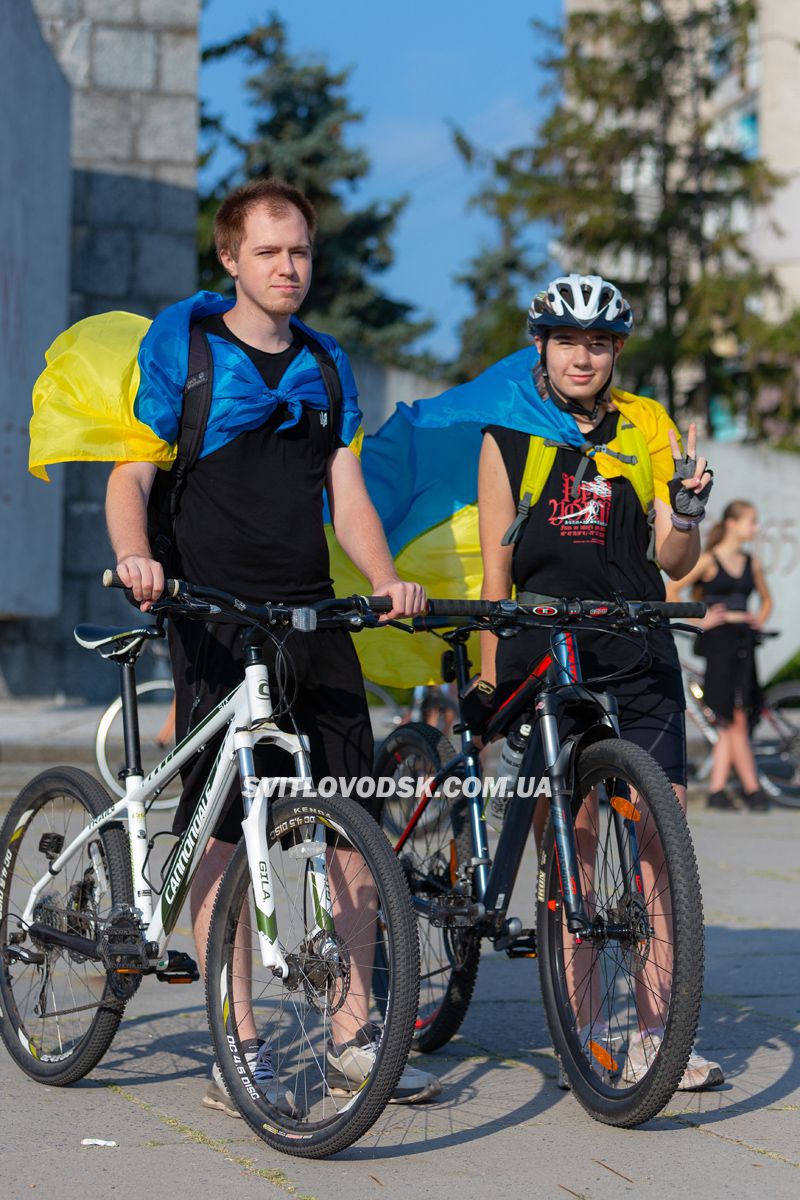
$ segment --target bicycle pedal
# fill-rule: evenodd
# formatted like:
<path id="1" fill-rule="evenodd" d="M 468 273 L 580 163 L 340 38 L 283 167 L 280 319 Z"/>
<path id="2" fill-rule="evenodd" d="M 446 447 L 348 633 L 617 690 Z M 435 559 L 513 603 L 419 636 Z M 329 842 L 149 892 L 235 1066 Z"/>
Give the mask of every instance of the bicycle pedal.
<path id="1" fill-rule="evenodd" d="M 523 930 L 521 934 L 506 948 L 506 955 L 510 958 L 533 958 L 537 957 L 537 947 L 535 930 Z"/>
<path id="2" fill-rule="evenodd" d="M 159 981 L 171 984 L 188 984 L 198 981 L 200 977 L 197 965 L 187 953 L 169 950 L 167 957 L 167 964 L 163 967 L 159 966 L 156 970 L 156 977 Z"/>

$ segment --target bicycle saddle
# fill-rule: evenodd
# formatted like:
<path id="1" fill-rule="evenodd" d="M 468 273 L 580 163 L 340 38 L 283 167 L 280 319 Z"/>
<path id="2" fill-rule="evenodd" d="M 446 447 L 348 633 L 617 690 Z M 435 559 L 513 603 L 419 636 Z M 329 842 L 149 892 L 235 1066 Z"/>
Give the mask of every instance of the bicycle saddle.
<path id="1" fill-rule="evenodd" d="M 103 658 L 116 658 L 125 656 L 134 650 L 140 650 L 147 641 L 164 637 L 164 630 L 155 625 L 132 629 L 81 624 L 74 628 L 74 639 L 84 648 L 97 650 Z"/>

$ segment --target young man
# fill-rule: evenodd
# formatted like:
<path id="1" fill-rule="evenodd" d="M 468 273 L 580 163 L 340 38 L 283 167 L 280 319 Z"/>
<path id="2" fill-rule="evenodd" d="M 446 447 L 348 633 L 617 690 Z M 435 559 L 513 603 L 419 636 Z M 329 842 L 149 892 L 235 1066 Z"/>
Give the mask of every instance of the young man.
<path id="1" fill-rule="evenodd" d="M 175 531 L 181 577 L 227 590 L 250 602 L 310 603 L 333 595 L 323 525 L 322 492 L 325 487 L 338 541 L 378 595 L 390 596 L 393 606 L 388 619 L 422 612 L 426 600 L 421 586 L 398 579 L 378 517 L 365 489 L 356 450 L 358 444 L 356 390 L 348 360 L 334 339 L 315 333 L 335 362 L 345 397 L 338 431 L 329 429 L 319 367 L 305 344 L 304 328 L 295 317 L 311 285 L 315 212 L 306 197 L 283 181 L 268 179 L 243 186 L 224 199 L 214 222 L 218 258 L 236 285 L 235 304 L 201 293 L 194 311 L 208 336 L 215 367 L 211 409 L 201 457 L 187 476 Z M 310 736 L 313 776 L 356 777 L 371 774 L 373 743 L 359 665 L 348 634 L 320 630 L 291 643 L 298 693 L 293 711 L 299 727 Z M 176 688 L 177 737 L 182 738 L 244 675 L 238 625 L 170 621 L 170 644 Z M 150 462 L 123 462 L 115 467 L 108 483 L 106 514 L 118 572 L 145 611 L 163 590 L 164 574 L 148 543 L 146 511 L 157 468 Z M 209 844 L 191 891 L 192 922 L 199 962 L 203 972 L 209 922 L 218 885 L 241 834 L 242 804 L 236 789 Z M 354 1089 L 368 1073 L 375 1055 L 374 1030 L 366 1022 L 364 1014 L 338 1014 L 333 1052 L 339 1066 L 346 1061 Z M 179 400 L 152 387 L 138 402 L 149 423 L 174 441 Z M 213 744 L 184 776 L 184 787 L 174 831 L 183 831 L 217 750 Z M 433 1099 L 441 1089 L 436 1077 L 407 1067 L 393 1096 L 396 1103 Z M 295 1099 L 271 1073 L 268 1046 L 259 1055 L 259 1081 L 271 1101 L 291 1113 Z M 235 1115 L 216 1068 L 203 1103 Z M 150 373 L 171 393 L 168 371 Z"/>
<path id="2" fill-rule="evenodd" d="M 633 327 L 632 311 L 615 286 L 598 277 L 573 275 L 553 280 L 532 302 L 527 322 L 540 356 L 537 387 L 544 400 L 572 414 L 586 442 L 601 449 L 595 458 L 495 424 L 485 428 L 479 467 L 478 497 L 480 537 L 484 568 L 483 598 L 492 600 L 528 594 L 606 598 L 618 594 L 632 600 L 664 600 L 665 590 L 659 567 L 675 580 L 691 569 L 700 554 L 699 528 L 712 480 L 704 458 L 696 458 L 696 429 L 691 425 L 684 459 L 674 424 L 658 402 L 611 389 L 615 361 Z M 647 637 L 652 665 L 603 686 L 617 698 L 622 736 L 645 748 L 663 768 L 684 807 L 686 792 L 686 754 L 682 679 L 675 647 L 668 631 L 655 631 Z M 549 631 L 532 631 L 504 642 L 482 634 L 482 675 L 489 684 L 510 685 L 526 678 L 528 665 L 548 650 Z M 620 673 L 636 654 L 611 636 L 594 635 L 581 643 L 582 672 L 587 679 Z M 696 1091 L 724 1082 L 719 1066 L 693 1054 L 679 1087 Z M 653 1028 L 641 1055 L 655 1046 L 658 1032 Z"/>

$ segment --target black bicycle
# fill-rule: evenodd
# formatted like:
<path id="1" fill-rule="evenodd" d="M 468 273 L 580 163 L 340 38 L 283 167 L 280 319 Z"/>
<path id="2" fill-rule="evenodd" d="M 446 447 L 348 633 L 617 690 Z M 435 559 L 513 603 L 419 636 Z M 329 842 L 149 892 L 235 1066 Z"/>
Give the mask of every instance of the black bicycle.
<path id="1" fill-rule="evenodd" d="M 523 750 L 518 779 L 483 779 L 472 733 L 461 712 L 459 753 L 443 735 L 423 724 L 401 726 L 390 734 L 377 754 L 376 775 L 395 781 L 383 818 L 410 887 L 421 935 L 421 996 L 415 1034 L 416 1048 L 429 1052 L 445 1044 L 462 1024 L 476 983 L 482 938 L 512 957 L 538 957 L 545 1010 L 553 1044 L 576 1097 L 595 1119 L 629 1128 L 655 1117 L 675 1091 L 688 1060 L 696 1033 L 703 981 L 703 912 L 697 866 L 687 823 L 672 786 L 657 763 L 641 748 L 620 738 L 615 698 L 582 681 L 578 643 L 581 630 L 601 627 L 637 642 L 645 655 L 647 632 L 673 618 L 703 616 L 703 604 L 611 601 L 555 600 L 549 603 L 431 601 L 431 618 L 417 619 L 414 628 L 445 632 L 444 677 L 456 680 L 461 695 L 469 680 L 467 637 L 477 629 L 505 636 L 545 624 L 551 628 L 550 650 L 491 718 L 484 735 L 486 742 L 505 736 Z M 508 914 L 508 905 L 541 795 L 546 796 L 540 822 L 535 931 Z M 505 815 L 493 860 L 489 849 L 485 805 Z"/>

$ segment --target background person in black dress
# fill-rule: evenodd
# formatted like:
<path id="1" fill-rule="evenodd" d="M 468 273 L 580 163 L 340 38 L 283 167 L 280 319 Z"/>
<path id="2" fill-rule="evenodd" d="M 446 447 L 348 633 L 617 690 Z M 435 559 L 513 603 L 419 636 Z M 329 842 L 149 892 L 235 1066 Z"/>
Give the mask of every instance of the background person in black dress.
<path id="1" fill-rule="evenodd" d="M 749 735 L 759 713 L 761 698 L 755 663 L 756 636 L 771 612 L 772 601 L 759 560 L 743 550 L 758 532 L 756 509 L 748 501 L 736 500 L 726 506 L 721 520 L 710 530 L 704 551 L 694 569 L 683 579 L 667 587 L 669 599 L 678 598 L 683 589 L 693 585 L 698 597 L 708 605 L 707 616 L 699 623 L 703 631 L 696 649 L 707 661 L 705 701 L 715 715 L 720 735 L 714 747 L 708 807 L 730 809 L 735 807 L 725 788 L 732 768 L 741 782 L 744 806 L 752 810 L 766 810 L 769 802 L 760 788 Z M 748 611 L 748 600 L 755 590 L 761 602 L 757 612 Z"/>

